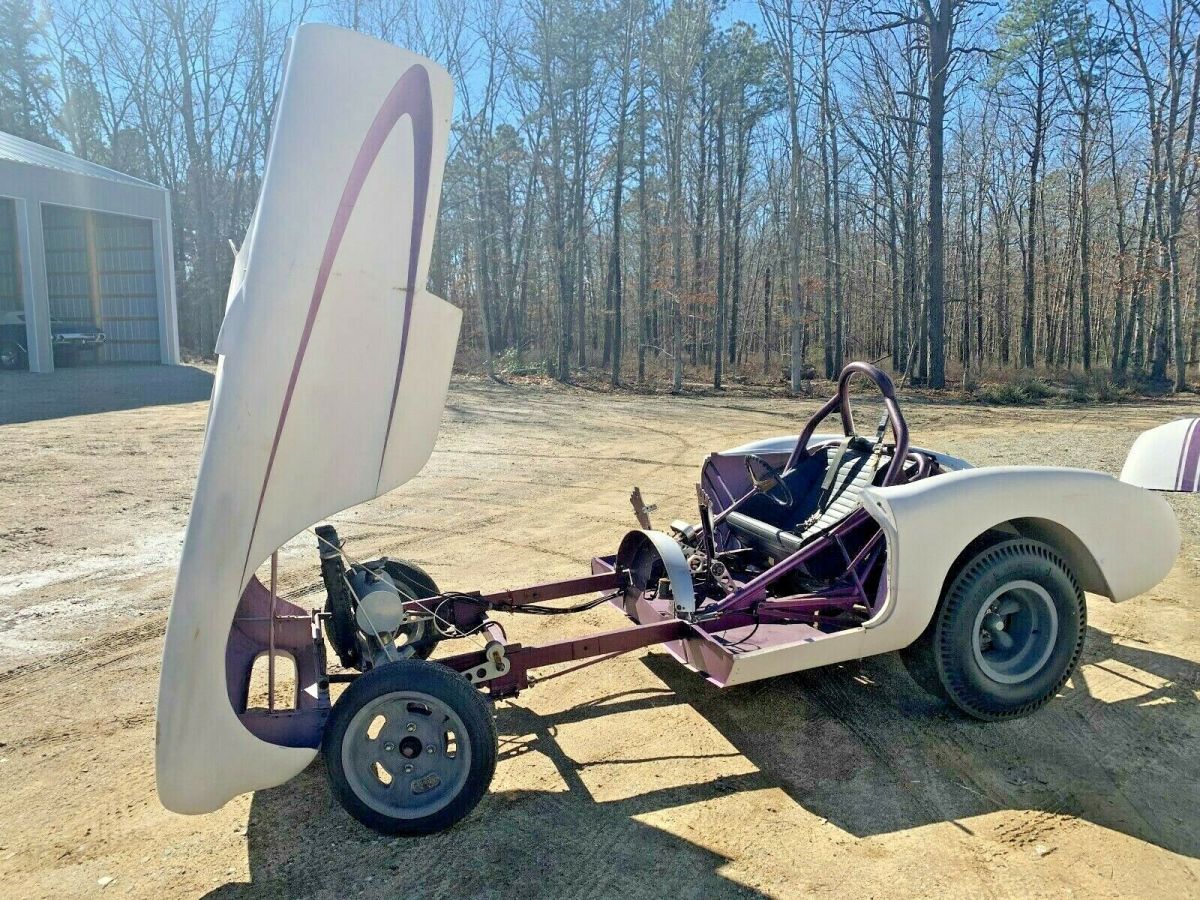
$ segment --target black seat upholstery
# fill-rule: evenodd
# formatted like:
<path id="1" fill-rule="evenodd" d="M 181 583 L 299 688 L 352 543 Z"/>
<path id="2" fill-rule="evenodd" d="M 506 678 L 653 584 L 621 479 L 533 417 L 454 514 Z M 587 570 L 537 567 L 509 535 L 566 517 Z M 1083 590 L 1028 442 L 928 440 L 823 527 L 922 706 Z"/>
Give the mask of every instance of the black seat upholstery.
<path id="1" fill-rule="evenodd" d="M 825 455 L 825 477 L 831 467 L 837 466 L 827 491 L 823 487 L 827 477 L 816 479 L 805 495 L 796 497 L 792 507 L 786 510 L 780 509 L 784 519 L 772 515 L 773 522 L 739 511 L 730 512 L 724 521 L 742 542 L 776 558 L 789 555 L 802 547 L 815 537 L 841 521 L 860 505 L 862 491 L 877 480 L 890 458 L 886 453 L 876 454 L 866 441 L 841 448 L 840 444 L 827 448 Z M 761 504 L 751 512 L 766 512 Z"/>
<path id="2" fill-rule="evenodd" d="M 743 543 L 747 544 L 775 558 L 779 558 L 789 555 L 803 545 L 801 537 L 793 532 L 781 529 L 742 513 L 735 511 L 728 514 L 724 521 Z"/>

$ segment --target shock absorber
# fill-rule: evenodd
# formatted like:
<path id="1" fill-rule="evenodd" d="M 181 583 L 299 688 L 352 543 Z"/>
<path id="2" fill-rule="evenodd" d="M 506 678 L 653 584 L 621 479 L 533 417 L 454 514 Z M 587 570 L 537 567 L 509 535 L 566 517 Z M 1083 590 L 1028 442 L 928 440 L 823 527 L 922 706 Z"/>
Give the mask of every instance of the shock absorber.
<path id="1" fill-rule="evenodd" d="M 327 634 L 342 666 L 346 668 L 358 668 L 360 663 L 358 643 L 356 637 L 354 599 L 347 582 L 345 565 L 341 552 L 342 543 L 334 527 L 330 525 L 316 527 L 322 579 L 327 593 L 326 608 L 328 615 Z"/>

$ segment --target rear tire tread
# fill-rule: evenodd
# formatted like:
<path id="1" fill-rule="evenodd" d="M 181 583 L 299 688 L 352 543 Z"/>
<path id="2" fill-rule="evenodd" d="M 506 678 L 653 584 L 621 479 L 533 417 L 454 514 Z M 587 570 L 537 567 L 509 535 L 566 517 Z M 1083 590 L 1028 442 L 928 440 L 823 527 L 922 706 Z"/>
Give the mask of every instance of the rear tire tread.
<path id="1" fill-rule="evenodd" d="M 1029 539 L 1013 539 L 994 545 L 977 556 L 955 576 L 935 617 L 935 626 L 927 631 L 928 639 L 925 665 L 934 663 L 941 692 L 957 707 L 973 717 L 990 721 L 1006 720 L 1028 715 L 1048 703 L 1062 688 L 1073 673 L 1082 654 L 1086 630 L 1086 603 L 1078 580 L 1062 558 L 1048 545 Z M 1016 707 L 1005 707 L 989 701 L 970 686 L 956 662 L 962 650 L 954 644 L 947 625 L 958 615 L 961 608 L 970 598 L 969 590 L 999 562 L 1032 553 L 1056 568 L 1068 579 L 1073 588 L 1079 616 L 1077 633 L 1067 666 L 1051 688 L 1035 699 Z"/>

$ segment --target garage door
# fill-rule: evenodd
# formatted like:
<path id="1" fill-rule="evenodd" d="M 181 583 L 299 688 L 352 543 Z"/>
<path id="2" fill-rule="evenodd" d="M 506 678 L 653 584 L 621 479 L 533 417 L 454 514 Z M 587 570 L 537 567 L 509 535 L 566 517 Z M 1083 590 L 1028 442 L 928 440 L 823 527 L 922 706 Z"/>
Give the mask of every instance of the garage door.
<path id="1" fill-rule="evenodd" d="M 99 357 L 101 361 L 128 362 L 160 362 L 157 284 L 151 221 L 48 204 L 42 208 L 51 317 L 65 325 L 99 325 L 107 336 Z"/>
<path id="2" fill-rule="evenodd" d="M 20 312 L 23 306 L 20 287 L 15 222 L 15 202 L 8 198 L 0 198 L 0 317 L 5 313 Z"/>

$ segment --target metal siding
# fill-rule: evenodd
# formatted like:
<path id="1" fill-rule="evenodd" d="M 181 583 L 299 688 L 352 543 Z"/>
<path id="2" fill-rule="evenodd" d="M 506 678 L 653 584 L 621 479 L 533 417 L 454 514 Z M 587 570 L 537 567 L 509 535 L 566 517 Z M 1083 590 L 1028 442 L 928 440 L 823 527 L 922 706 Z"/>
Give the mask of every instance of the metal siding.
<path id="1" fill-rule="evenodd" d="M 43 209 L 43 228 L 50 317 L 61 325 L 76 326 L 93 324 L 89 287 L 89 273 L 84 226 L 85 212 L 74 208 L 46 205 Z"/>
<path id="2" fill-rule="evenodd" d="M 12 199 L 0 198 L 0 312 L 23 311 L 23 300 L 20 287 L 20 276 L 15 215 L 15 203 Z"/>
<path id="3" fill-rule="evenodd" d="M 51 315 L 66 322 L 92 323 L 89 263 L 85 220 L 92 216 L 96 273 L 99 292 L 102 328 L 107 336 L 98 358 L 107 362 L 157 362 L 161 360 L 156 272 L 152 228 L 149 220 L 47 205 L 44 209 L 47 275 L 49 284 Z"/>
<path id="4" fill-rule="evenodd" d="M 96 251 L 104 329 L 106 333 L 105 359 L 126 361 L 158 362 L 161 358 L 158 316 L 158 300 L 153 237 L 150 220 L 94 212 Z"/>

